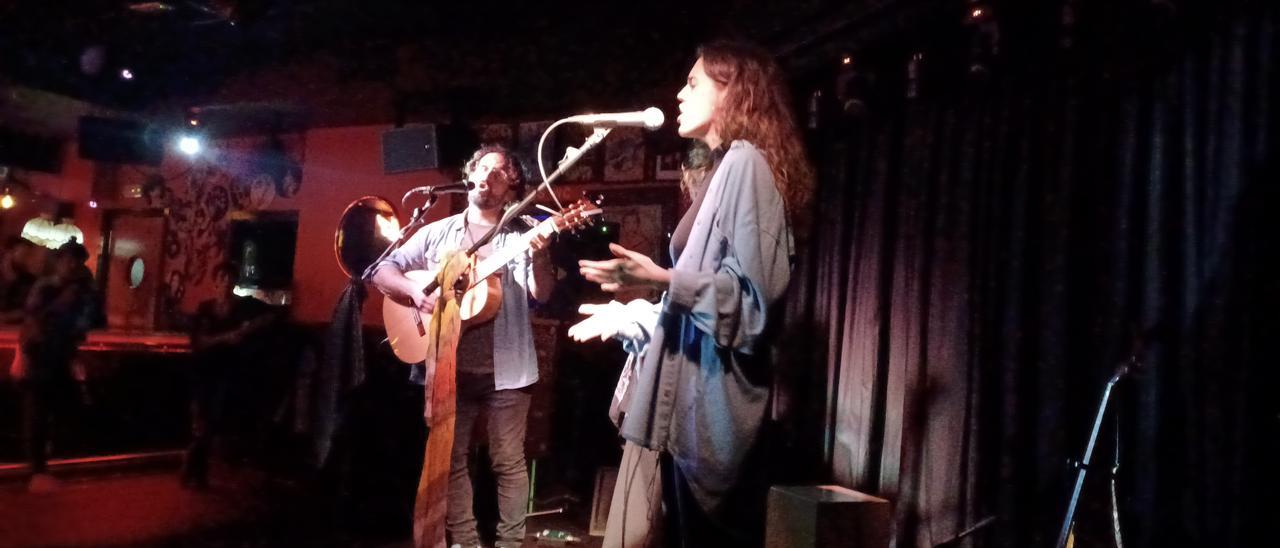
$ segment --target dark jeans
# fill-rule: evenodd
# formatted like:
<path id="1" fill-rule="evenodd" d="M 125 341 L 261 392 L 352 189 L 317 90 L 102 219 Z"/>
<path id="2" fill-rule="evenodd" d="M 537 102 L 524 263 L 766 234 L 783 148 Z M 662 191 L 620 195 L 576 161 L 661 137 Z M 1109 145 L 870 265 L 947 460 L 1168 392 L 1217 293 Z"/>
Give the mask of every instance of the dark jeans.
<path id="1" fill-rule="evenodd" d="M 187 448 L 181 474 L 184 483 L 199 486 L 207 484 L 211 447 L 215 436 L 222 434 L 224 428 L 226 399 L 230 384 L 231 375 L 226 372 L 201 364 L 196 366 L 191 379 L 191 441 Z"/>
<path id="2" fill-rule="evenodd" d="M 23 436 L 31 473 L 43 473 L 47 471 L 47 452 L 52 430 L 52 423 L 59 411 L 67 409 L 74 400 L 75 386 L 70 370 L 75 351 L 75 346 L 45 344 L 29 346 L 21 350 L 27 357 L 27 377 L 19 383 L 22 400 Z"/>
<path id="3" fill-rule="evenodd" d="M 496 480 L 498 508 L 497 546 L 520 546 L 525 535 L 529 481 L 524 452 L 527 420 L 531 399 L 531 389 L 492 390 L 492 376 L 488 377 L 488 389 L 467 386 L 468 382 L 460 373 L 458 381 L 456 424 L 451 458 L 446 525 L 450 541 L 467 547 L 480 545 L 473 507 L 473 491 L 468 466 L 472 434 L 477 418 L 483 413 L 486 418 L 492 470 Z"/>

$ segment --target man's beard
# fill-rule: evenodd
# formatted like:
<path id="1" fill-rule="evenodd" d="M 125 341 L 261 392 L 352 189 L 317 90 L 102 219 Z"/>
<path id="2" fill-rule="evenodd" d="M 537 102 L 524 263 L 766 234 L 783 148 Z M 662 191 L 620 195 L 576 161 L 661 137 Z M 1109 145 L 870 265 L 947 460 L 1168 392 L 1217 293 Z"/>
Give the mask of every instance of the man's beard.
<path id="1" fill-rule="evenodd" d="M 478 192 L 468 193 L 468 200 L 471 205 L 482 210 L 489 210 L 499 208 L 506 203 L 505 196 L 500 196 Z"/>

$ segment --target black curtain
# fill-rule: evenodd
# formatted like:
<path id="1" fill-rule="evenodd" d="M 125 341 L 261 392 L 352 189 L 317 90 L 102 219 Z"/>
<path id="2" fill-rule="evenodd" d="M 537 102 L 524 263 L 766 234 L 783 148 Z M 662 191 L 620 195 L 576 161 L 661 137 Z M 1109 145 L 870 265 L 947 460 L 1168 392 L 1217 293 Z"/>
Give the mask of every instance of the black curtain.
<path id="1" fill-rule="evenodd" d="M 823 95 L 825 107 L 811 112 L 811 153 L 820 171 L 816 230 L 808 242 L 791 302 L 796 370 L 807 360 L 816 364 L 809 387 L 826 406 L 807 410 L 825 426 L 814 437 L 833 481 L 894 500 L 897 546 L 935 546 L 989 516 L 997 518 L 961 542 L 975 546 L 1052 546 L 1075 478 L 1068 460 L 1081 457 L 1104 386 L 1119 364 L 1136 353 L 1142 368 L 1118 384 L 1078 514 L 1075 546 L 1113 546 L 1109 473 L 1116 461 L 1115 497 L 1125 546 L 1270 546 L 1275 515 L 1280 417 L 1276 353 L 1270 346 L 1280 292 L 1275 239 L 1280 236 L 1277 158 L 1277 8 L 1269 2 L 1129 2 L 1065 2 L 1076 11 L 1063 18 L 1062 3 L 997 2 L 998 30 L 953 19 L 854 55 L 864 72 Z"/>

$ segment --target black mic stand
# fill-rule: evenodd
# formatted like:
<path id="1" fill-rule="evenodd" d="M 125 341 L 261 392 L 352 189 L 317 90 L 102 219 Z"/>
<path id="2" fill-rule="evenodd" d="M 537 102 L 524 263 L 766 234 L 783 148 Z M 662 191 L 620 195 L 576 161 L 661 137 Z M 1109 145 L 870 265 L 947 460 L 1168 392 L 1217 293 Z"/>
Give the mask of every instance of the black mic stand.
<path id="1" fill-rule="evenodd" d="M 469 257 L 487 243 L 504 227 L 522 211 L 532 203 L 540 191 L 545 188 L 550 192 L 552 183 L 562 177 L 579 159 L 596 146 L 609 134 L 611 128 L 594 127 L 592 134 L 585 140 L 583 146 L 577 149 L 570 148 L 564 159 L 555 171 L 549 175 L 520 201 L 506 210 L 501 218 L 488 232 L 475 242 L 467 251 Z M 531 466 L 529 497 L 526 505 L 527 517 L 560 513 L 564 511 L 564 507 L 535 511 L 534 506 L 537 476 L 537 459 L 532 459 Z M 429 293 L 438 286 L 434 280 L 423 290 Z M 541 148 L 535 152 L 541 157 Z"/>
<path id="2" fill-rule="evenodd" d="M 1075 514 L 1079 499 L 1092 458 L 1098 436 L 1107 411 L 1113 389 L 1116 384 L 1135 369 L 1140 367 L 1138 356 L 1139 352 L 1135 351 L 1129 359 L 1118 366 L 1104 388 L 1102 396 L 1082 459 L 1075 464 L 1078 470 L 1074 488 L 1070 498 L 1055 547 L 1064 548 L 1070 535 L 1074 524 Z M 1117 432 L 1117 462 L 1119 437 Z M 1118 466 L 1118 462 L 1113 465 L 1113 469 Z M 1114 527 L 1118 530 L 1118 521 Z M 1115 496 L 1113 487 L 1112 498 Z"/>
<path id="3" fill-rule="evenodd" d="M 392 252 L 401 247 L 414 232 L 425 223 L 425 215 L 435 204 L 438 199 L 436 194 L 429 191 L 426 202 L 421 206 L 413 209 L 408 223 L 400 229 L 399 237 L 386 248 L 381 253 L 363 272 L 360 278 L 361 282 L 369 282 L 378 264 L 382 261 Z"/>

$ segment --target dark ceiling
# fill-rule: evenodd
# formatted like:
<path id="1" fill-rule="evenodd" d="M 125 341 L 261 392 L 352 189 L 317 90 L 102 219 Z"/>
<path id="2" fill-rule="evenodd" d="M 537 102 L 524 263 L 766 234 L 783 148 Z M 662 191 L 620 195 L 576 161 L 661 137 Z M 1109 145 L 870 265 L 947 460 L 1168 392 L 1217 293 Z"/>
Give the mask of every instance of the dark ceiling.
<path id="1" fill-rule="evenodd" d="M 196 104 L 217 98 L 220 85 L 244 71 L 264 71 L 321 56 L 334 60 L 343 79 L 387 82 L 408 108 L 446 108 L 469 116 L 484 112 L 515 116 L 575 109 L 621 107 L 656 96 L 674 96 L 697 43 L 719 36 L 741 36 L 768 44 L 819 20 L 834 10 L 868 2 L 730 0 L 725 2 L 658 0 L 646 2 L 431 2 L 420 0 L 17 0 L 0 2 L 0 82 L 57 93 L 115 110 L 143 110 L 162 102 Z M 292 101 L 287 89 L 271 100 Z M 126 68 L 134 78 L 121 77 Z"/>

